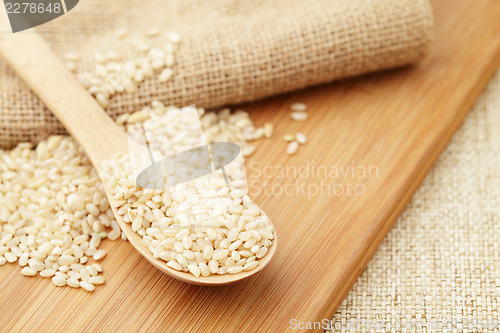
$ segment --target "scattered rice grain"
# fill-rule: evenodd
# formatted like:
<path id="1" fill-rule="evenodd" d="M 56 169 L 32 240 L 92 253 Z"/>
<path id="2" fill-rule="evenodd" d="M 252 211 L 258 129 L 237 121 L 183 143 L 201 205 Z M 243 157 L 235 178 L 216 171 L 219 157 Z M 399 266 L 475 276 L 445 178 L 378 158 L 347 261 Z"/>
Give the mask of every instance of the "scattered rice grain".
<path id="1" fill-rule="evenodd" d="M 290 114 L 292 119 L 296 121 L 304 121 L 308 119 L 308 113 L 304 112 L 293 112 Z"/>
<path id="2" fill-rule="evenodd" d="M 299 146 L 298 142 L 294 141 L 293 141 L 289 143 L 287 147 L 286 152 L 288 155 L 292 155 L 296 153 L 297 153 Z"/>
<path id="3" fill-rule="evenodd" d="M 290 106 L 290 110 L 297 112 L 305 112 L 307 109 L 307 105 L 303 103 L 295 102 L 297 103 L 292 103 Z"/>
<path id="4" fill-rule="evenodd" d="M 301 144 L 305 144 L 307 141 L 307 136 L 306 138 L 305 134 L 299 132 L 295 135 L 296 139 L 297 142 Z"/>

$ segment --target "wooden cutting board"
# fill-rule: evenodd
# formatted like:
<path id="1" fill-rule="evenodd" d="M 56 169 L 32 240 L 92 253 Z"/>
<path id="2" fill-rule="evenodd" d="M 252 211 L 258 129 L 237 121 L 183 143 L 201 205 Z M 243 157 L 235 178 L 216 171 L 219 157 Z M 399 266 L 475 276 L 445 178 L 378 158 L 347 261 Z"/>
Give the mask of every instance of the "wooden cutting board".
<path id="1" fill-rule="evenodd" d="M 335 311 L 459 125 L 500 62 L 500 2 L 496 0 L 434 0 L 436 37 L 430 57 L 416 66 L 339 82 L 245 106 L 259 126 L 268 120 L 276 125 L 275 138 L 258 142 L 258 151 L 246 162 L 251 196 L 275 222 L 280 242 L 273 262 L 259 275 L 240 283 L 222 287 L 201 287 L 180 283 L 159 272 L 137 254 L 126 241 L 106 241 L 103 247 L 110 252 L 103 262 L 106 284 L 92 293 L 68 288 L 55 288 L 49 279 L 22 277 L 18 264 L 7 264 L 0 268 L 0 331 L 92 331 L 97 330 L 187 332 L 280 332 L 290 330 L 290 319 L 304 322 L 331 319 Z M 308 135 L 309 141 L 294 157 L 285 154 L 286 145 L 281 136 L 300 131 Z M 310 119 L 303 123 L 290 121 L 287 108 L 294 101 L 304 101 L 309 107 Z M 284 174 L 281 166 L 289 166 Z"/>

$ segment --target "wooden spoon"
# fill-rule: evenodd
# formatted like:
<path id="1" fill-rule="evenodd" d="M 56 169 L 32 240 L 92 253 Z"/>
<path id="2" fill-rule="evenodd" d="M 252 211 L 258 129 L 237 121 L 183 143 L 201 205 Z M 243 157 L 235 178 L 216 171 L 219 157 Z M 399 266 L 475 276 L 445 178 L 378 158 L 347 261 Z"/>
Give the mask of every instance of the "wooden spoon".
<path id="1" fill-rule="evenodd" d="M 26 33 L 8 34 L 0 34 L 0 54 L 6 61 L 39 97 L 61 122 L 71 134 L 81 145 L 98 173 L 102 176 L 102 162 L 111 159 L 117 153 L 128 153 L 128 144 L 127 135 L 119 128 L 94 99 L 81 85 L 74 76 L 50 48 L 40 35 L 32 30 Z M 277 238 L 275 232 L 273 243 L 266 256 L 259 260 L 259 266 L 253 270 L 240 272 L 236 274 L 212 275 L 205 277 L 196 277 L 190 273 L 176 271 L 167 266 L 165 261 L 155 259 L 150 251 L 143 243 L 142 237 L 134 232 L 128 224 L 118 214 L 114 204 L 110 189 L 104 181 L 107 196 L 118 224 L 127 237 L 129 241 L 142 256 L 161 271 L 178 280 L 189 283 L 201 285 L 222 285 L 232 283 L 246 278 L 259 272 L 269 263 L 275 252 L 277 243 Z"/>

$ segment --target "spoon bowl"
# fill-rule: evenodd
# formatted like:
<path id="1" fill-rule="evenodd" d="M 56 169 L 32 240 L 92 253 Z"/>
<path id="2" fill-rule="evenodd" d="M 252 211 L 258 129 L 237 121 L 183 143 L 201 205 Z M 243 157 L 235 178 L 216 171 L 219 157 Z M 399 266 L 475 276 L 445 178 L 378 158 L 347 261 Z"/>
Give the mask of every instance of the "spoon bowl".
<path id="1" fill-rule="evenodd" d="M 133 231 L 130 225 L 122 220 L 116 209 L 114 206 L 112 208 L 116 219 L 122 230 L 125 234 L 128 240 L 140 254 L 154 266 L 164 273 L 180 281 L 191 284 L 212 286 L 229 284 L 243 280 L 263 270 L 270 261 L 276 251 L 277 243 L 277 237 L 275 231 L 273 242 L 267 253 L 263 258 L 259 259 L 259 265 L 255 268 L 249 271 L 243 271 L 237 274 L 211 275 L 205 277 L 201 276 L 197 277 L 188 272 L 183 272 L 175 270 L 169 267 L 166 262 L 160 259 L 155 259 L 152 253 L 143 242 L 142 237 Z M 104 186 L 109 199 L 111 198 L 109 186 Z M 111 199 L 110 204 L 112 204 Z"/>

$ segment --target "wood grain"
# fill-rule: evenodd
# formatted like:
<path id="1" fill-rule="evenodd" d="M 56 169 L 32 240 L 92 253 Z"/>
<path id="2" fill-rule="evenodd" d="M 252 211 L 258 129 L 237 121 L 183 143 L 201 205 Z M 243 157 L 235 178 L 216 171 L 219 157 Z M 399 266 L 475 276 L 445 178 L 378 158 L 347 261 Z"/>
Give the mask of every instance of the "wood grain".
<path id="1" fill-rule="evenodd" d="M 18 266 L 11 264 L 0 267 L 0 328 L 6 331 L 87 331 L 103 330 L 107 331 L 222 332 L 288 332 L 290 320 L 313 321 L 330 318 L 456 129 L 500 62 L 500 2 L 493 0 L 472 1 L 464 0 L 434 0 L 436 27 L 436 38 L 430 58 L 412 67 L 340 82 L 272 99 L 245 107 L 259 124 L 270 121 L 276 124 L 276 138 L 259 142 L 259 149 L 247 163 L 248 180 L 266 181 L 272 186 L 292 184 L 292 192 L 303 184 L 318 184 L 319 180 L 313 177 L 280 177 L 276 171 L 280 165 L 300 167 L 307 162 L 328 166 L 375 166 L 379 174 L 375 177 L 326 177 L 327 184 L 343 184 L 348 180 L 365 185 L 365 194 L 357 196 L 322 194 L 309 199 L 304 193 L 275 195 L 259 194 L 251 187 L 252 197 L 266 212 L 276 225 L 280 243 L 272 263 L 258 275 L 240 283 L 221 287 L 201 287 L 180 283 L 159 272 L 123 241 L 105 242 L 104 247 L 110 252 L 103 262 L 107 282 L 93 293 L 67 288 L 55 288 L 48 279 L 22 277 Z M 281 135 L 300 131 L 308 134 L 309 141 L 295 156 L 287 157 Z M 297 123 L 289 120 L 287 106 L 293 101 L 302 101 L 309 105 L 311 117 L 306 123 Z M 266 169 L 269 176 L 257 175 Z"/>

